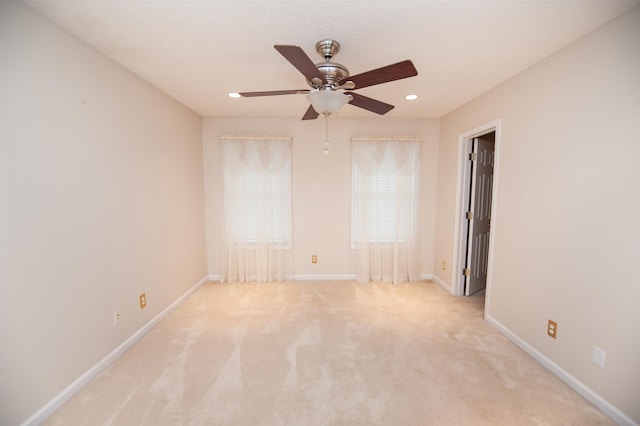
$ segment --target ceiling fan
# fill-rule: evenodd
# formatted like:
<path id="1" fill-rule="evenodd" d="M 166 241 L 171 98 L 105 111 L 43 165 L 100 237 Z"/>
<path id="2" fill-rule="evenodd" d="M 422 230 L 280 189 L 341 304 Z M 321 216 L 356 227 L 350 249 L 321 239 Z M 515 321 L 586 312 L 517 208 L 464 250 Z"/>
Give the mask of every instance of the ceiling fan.
<path id="1" fill-rule="evenodd" d="M 321 113 L 326 117 L 339 111 L 342 106 L 347 103 L 381 115 L 385 114 L 395 107 L 394 106 L 359 94 L 352 91 L 362 88 L 410 77 L 417 75 L 417 71 L 411 61 L 407 60 L 352 76 L 344 65 L 331 61 L 332 57 L 339 52 L 340 45 L 336 40 L 326 39 L 316 43 L 316 50 L 326 61 L 315 64 L 311 60 L 300 47 L 291 45 L 274 45 L 275 49 L 281 54 L 306 77 L 307 83 L 312 89 L 266 91 L 256 92 L 239 92 L 242 97 L 250 97 L 296 94 L 306 94 L 311 104 L 302 119 L 305 120 L 316 119 Z"/>

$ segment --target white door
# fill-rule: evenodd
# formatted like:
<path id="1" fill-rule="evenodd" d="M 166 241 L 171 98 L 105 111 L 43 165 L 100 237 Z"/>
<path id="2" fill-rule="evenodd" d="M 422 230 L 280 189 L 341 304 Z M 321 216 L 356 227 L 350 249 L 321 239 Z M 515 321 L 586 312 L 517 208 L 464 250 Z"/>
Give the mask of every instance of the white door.
<path id="1" fill-rule="evenodd" d="M 472 164 L 470 202 L 470 210 L 468 214 L 469 225 L 465 274 L 465 295 L 469 296 L 485 288 L 487 276 L 491 211 L 491 202 L 493 179 L 494 153 L 494 145 L 493 138 L 485 137 L 486 135 L 473 139 Z"/>

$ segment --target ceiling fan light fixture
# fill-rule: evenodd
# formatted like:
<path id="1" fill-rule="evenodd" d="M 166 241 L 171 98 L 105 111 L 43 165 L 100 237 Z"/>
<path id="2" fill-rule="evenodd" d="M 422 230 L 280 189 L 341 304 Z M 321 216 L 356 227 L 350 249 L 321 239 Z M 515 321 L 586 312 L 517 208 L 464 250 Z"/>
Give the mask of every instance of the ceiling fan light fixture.
<path id="1" fill-rule="evenodd" d="M 406 95 L 405 98 L 406 100 L 411 101 L 418 99 L 419 96 L 416 94 L 408 94 L 410 95 Z"/>
<path id="2" fill-rule="evenodd" d="M 306 96 L 316 112 L 326 115 L 334 114 L 338 113 L 345 104 L 351 100 L 351 96 L 346 95 L 342 93 L 331 90 L 320 89 L 311 92 Z"/>
<path id="3" fill-rule="evenodd" d="M 228 92 L 228 96 L 232 98 L 239 98 L 242 96 L 238 93 L 234 92 L 230 92 L 229 94 Z"/>

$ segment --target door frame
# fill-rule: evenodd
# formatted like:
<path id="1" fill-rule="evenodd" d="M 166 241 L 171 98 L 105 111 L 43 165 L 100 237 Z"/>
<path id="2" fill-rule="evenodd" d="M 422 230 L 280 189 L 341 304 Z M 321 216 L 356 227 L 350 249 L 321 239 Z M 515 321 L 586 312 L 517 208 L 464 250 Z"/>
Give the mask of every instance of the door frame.
<path id="1" fill-rule="evenodd" d="M 466 218 L 467 204 L 470 194 L 471 164 L 468 160 L 472 150 L 473 138 L 478 137 L 491 132 L 495 132 L 493 181 L 492 188 L 491 217 L 492 228 L 489 239 L 487 279 L 485 295 L 485 316 L 488 311 L 491 289 L 495 234 L 496 229 L 495 225 L 497 213 L 497 190 L 499 179 L 499 156 L 501 141 L 501 120 L 497 119 L 461 133 L 458 137 L 459 145 L 458 150 L 459 154 L 457 179 L 454 242 L 453 265 L 453 278 L 452 293 L 456 296 L 463 296 L 465 281 L 463 273 L 465 266 L 467 243 L 468 222 Z"/>

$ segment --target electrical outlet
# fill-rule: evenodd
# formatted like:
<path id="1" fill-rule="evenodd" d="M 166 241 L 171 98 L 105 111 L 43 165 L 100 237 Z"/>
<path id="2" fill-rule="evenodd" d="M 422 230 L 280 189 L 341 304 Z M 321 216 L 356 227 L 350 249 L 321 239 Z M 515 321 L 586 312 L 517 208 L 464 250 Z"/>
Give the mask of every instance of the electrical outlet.
<path id="1" fill-rule="evenodd" d="M 116 326 L 117 326 L 120 321 L 121 317 L 121 313 L 119 309 L 113 312 L 113 325 Z"/>
<path id="2" fill-rule="evenodd" d="M 145 308 L 147 303 L 146 301 L 146 297 L 145 293 L 142 293 L 139 297 L 139 301 L 140 309 L 141 309 Z"/>
<path id="3" fill-rule="evenodd" d="M 606 355 L 606 351 L 599 347 L 594 345 L 593 347 L 592 362 L 598 366 L 602 368 L 604 368 L 605 359 Z"/>
<path id="4" fill-rule="evenodd" d="M 446 261 L 442 261 L 442 270 L 445 271 L 447 267 L 447 263 Z"/>
<path id="5" fill-rule="evenodd" d="M 554 339 L 558 338 L 557 337 L 557 324 L 556 322 L 549 319 L 548 322 L 547 334 Z"/>
<path id="6" fill-rule="evenodd" d="M 318 260 L 317 257 L 317 255 L 312 255 L 312 256 L 311 260 L 313 264 L 316 264 Z"/>

